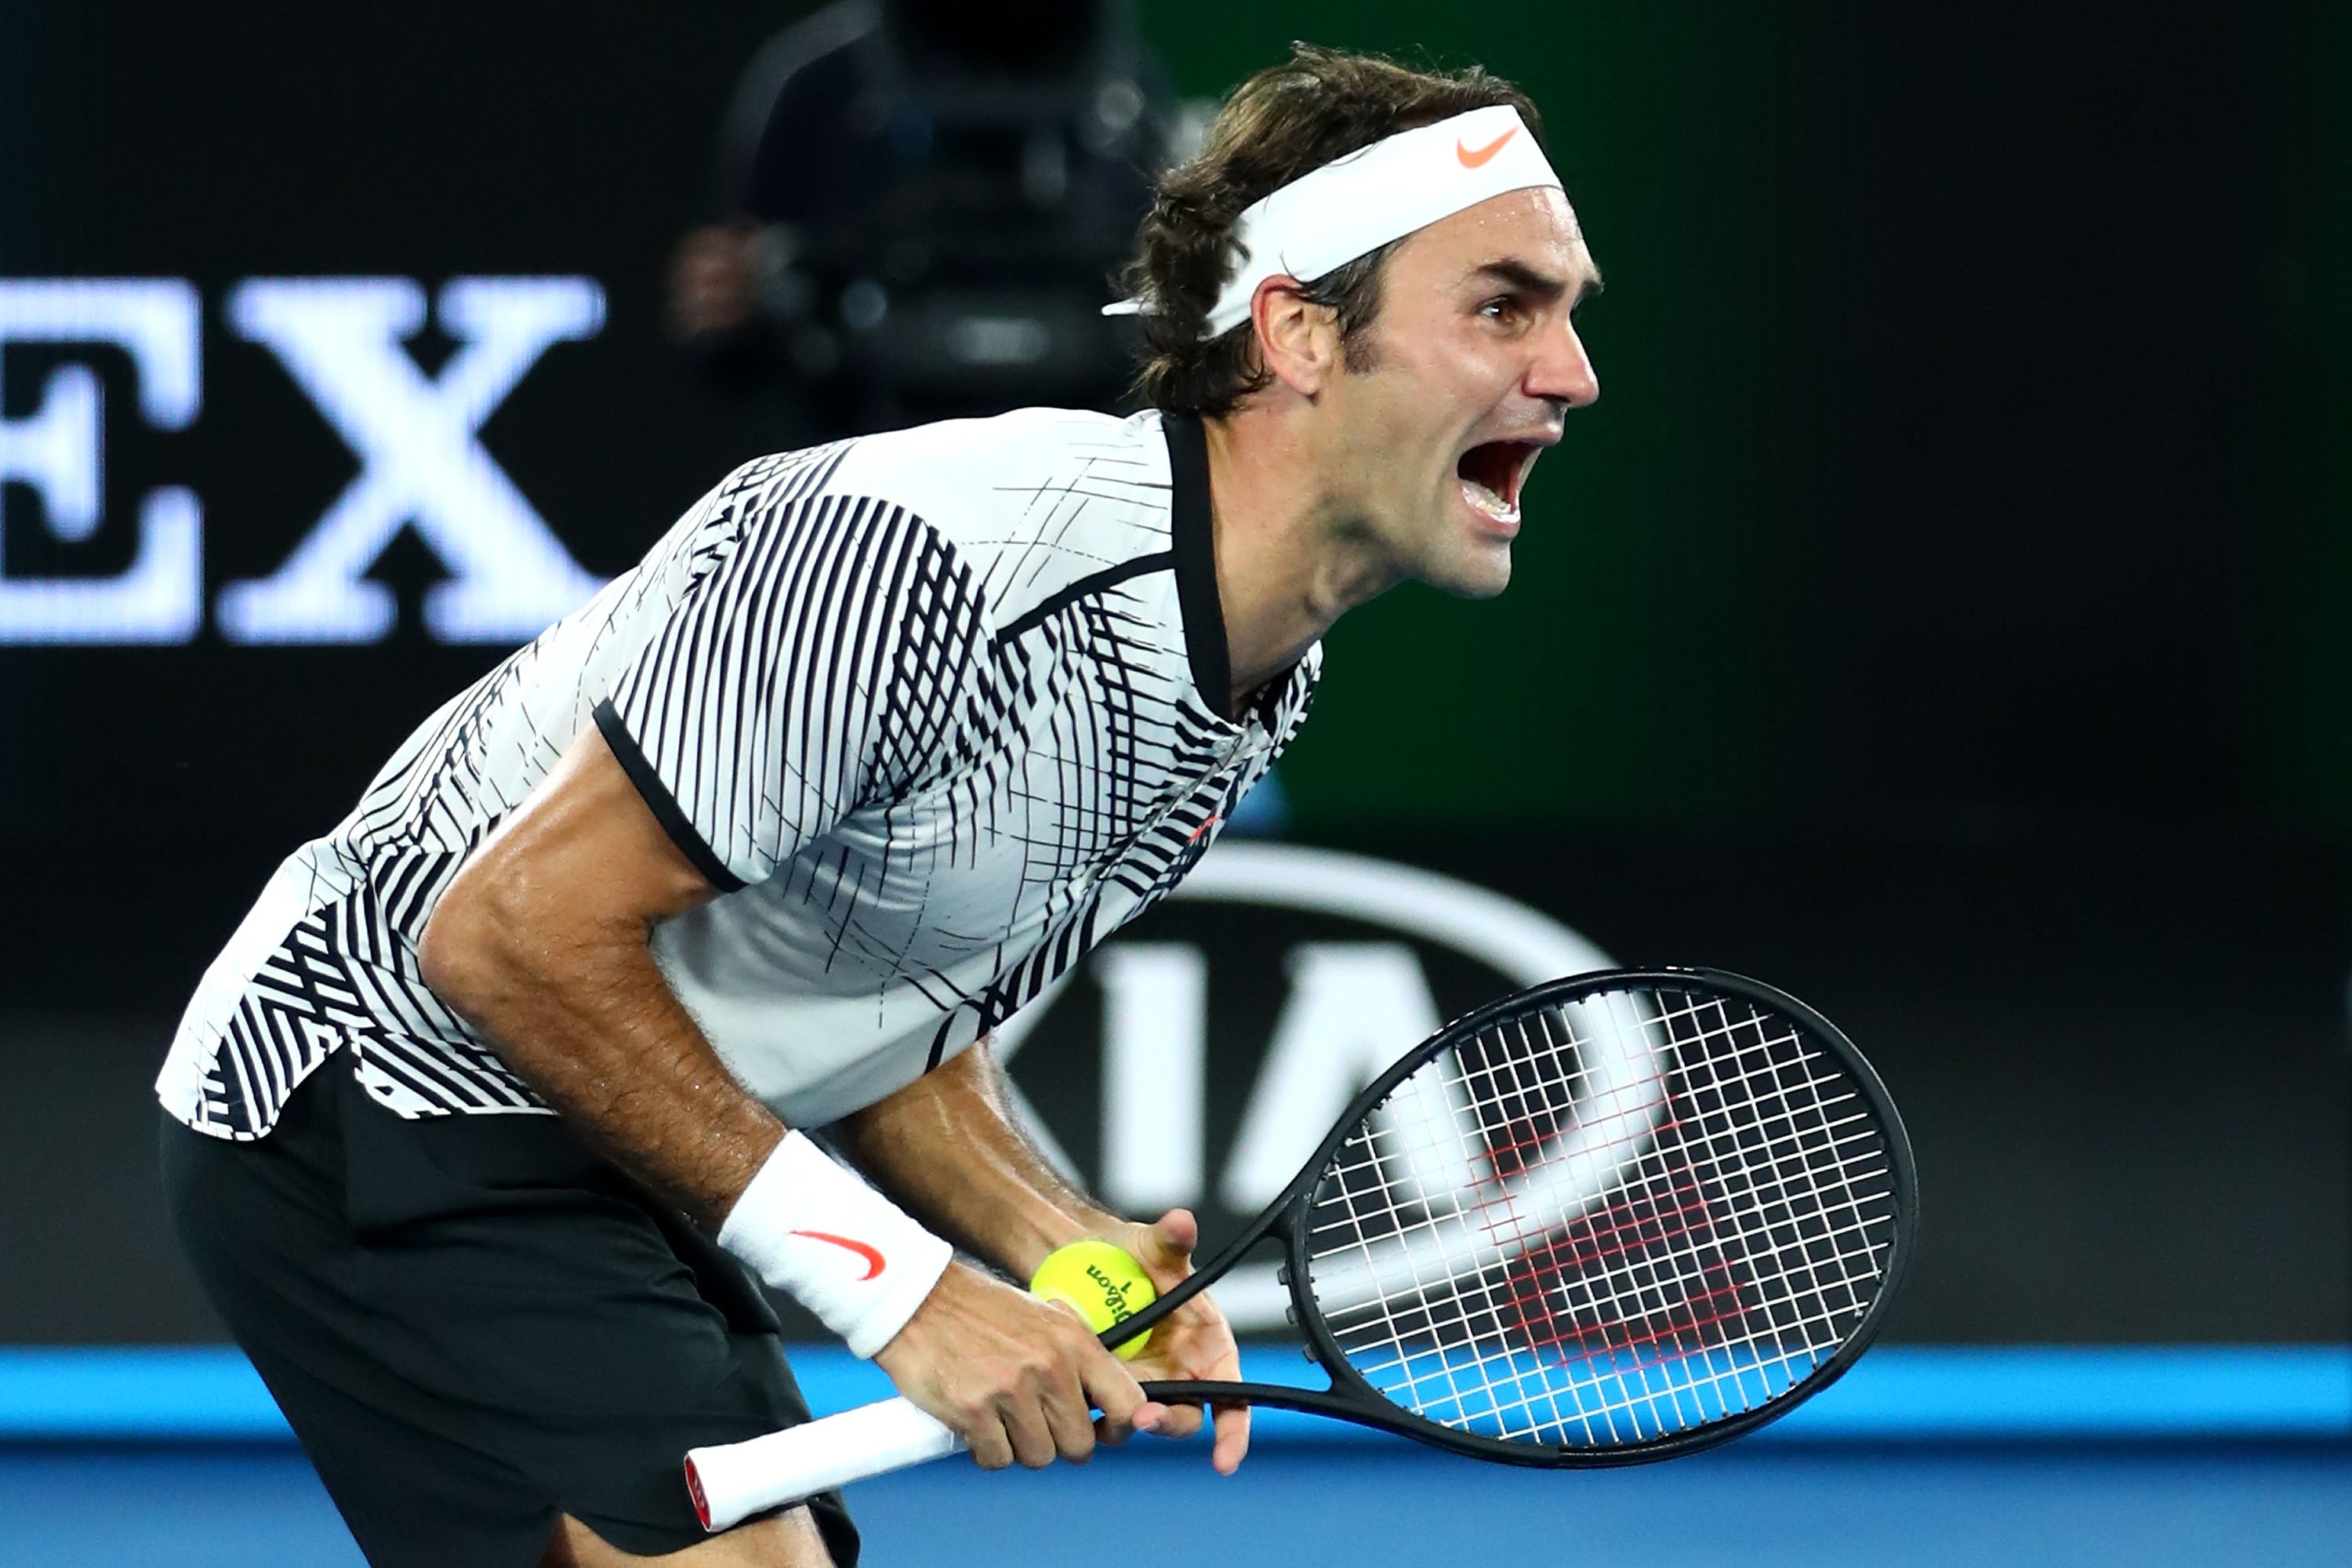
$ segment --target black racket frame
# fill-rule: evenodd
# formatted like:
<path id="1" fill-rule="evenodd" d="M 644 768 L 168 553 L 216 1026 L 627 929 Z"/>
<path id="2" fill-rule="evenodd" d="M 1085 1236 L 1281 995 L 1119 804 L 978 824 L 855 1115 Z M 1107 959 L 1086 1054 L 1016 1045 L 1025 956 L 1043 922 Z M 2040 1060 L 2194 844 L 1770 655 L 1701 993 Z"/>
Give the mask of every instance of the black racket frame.
<path id="1" fill-rule="evenodd" d="M 1838 1027 L 1805 1003 L 1765 983 L 1716 969 L 1671 966 L 1594 971 L 1521 990 L 1455 1019 L 1395 1062 L 1352 1102 L 1286 1190 L 1228 1245 L 1175 1289 L 1100 1336 L 1108 1348 L 1145 1332 L 1211 1285 L 1269 1237 L 1278 1239 L 1286 1256 L 1278 1276 L 1292 1296 L 1288 1315 L 1333 1386 L 1326 1390 L 1244 1382 L 1159 1381 L 1141 1384 L 1147 1397 L 1166 1404 L 1237 1403 L 1306 1412 L 1380 1428 L 1477 1458 L 1534 1468 L 1605 1468 L 1668 1458 L 1711 1447 L 1768 1425 L 1837 1381 L 1874 1340 L 1917 1244 L 1916 1164 L 1904 1123 L 1874 1068 Z M 1330 1160 L 1395 1087 L 1439 1053 L 1496 1024 L 1604 992 L 1641 986 L 1708 992 L 1757 1004 L 1801 1024 L 1849 1076 L 1877 1118 L 1887 1146 L 1895 1200 L 1890 1252 L 1882 1285 L 1863 1319 L 1829 1360 L 1761 1405 L 1697 1427 L 1635 1443 L 1580 1449 L 1505 1440 L 1458 1430 L 1413 1414 L 1386 1399 L 1355 1371 L 1316 1305 L 1304 1274 L 1310 1256 L 1307 1230 L 1315 1189 Z"/>

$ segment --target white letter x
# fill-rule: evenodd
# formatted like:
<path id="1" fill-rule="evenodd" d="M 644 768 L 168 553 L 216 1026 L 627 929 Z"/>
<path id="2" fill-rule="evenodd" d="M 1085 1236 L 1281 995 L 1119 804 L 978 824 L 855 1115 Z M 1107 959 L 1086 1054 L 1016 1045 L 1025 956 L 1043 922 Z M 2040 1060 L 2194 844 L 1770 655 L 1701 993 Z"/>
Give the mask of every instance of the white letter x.
<path id="1" fill-rule="evenodd" d="M 397 612 L 390 591 L 362 577 L 404 523 L 412 525 L 454 574 L 425 595 L 426 628 L 441 641 L 505 641 L 530 637 L 589 597 L 602 584 L 579 567 L 475 436 L 493 410 L 552 342 L 593 337 L 603 322 L 604 295 L 593 279 L 560 278 L 454 279 L 438 293 L 438 324 L 462 345 L 436 379 L 427 380 L 401 345 L 424 327 L 424 290 L 411 279 L 250 279 L 231 291 L 226 313 L 238 334 L 269 347 L 362 461 L 363 468 L 273 576 L 224 587 L 216 604 L 224 636 L 237 642 L 371 642 L 388 635 Z"/>

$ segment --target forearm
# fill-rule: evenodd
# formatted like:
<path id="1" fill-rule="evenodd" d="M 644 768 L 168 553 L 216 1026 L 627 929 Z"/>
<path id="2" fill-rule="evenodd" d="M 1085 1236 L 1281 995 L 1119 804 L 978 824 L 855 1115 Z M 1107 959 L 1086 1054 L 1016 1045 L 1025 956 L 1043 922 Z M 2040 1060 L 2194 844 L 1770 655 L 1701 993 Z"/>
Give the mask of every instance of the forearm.
<path id="1" fill-rule="evenodd" d="M 735 1081 L 654 963 L 642 923 L 530 908 L 530 889 L 508 888 L 484 900 L 456 931 L 437 931 L 463 959 L 445 963 L 429 974 L 436 992 L 488 1039 L 503 1061 L 620 1168 L 715 1229 L 783 1133 L 782 1123 Z M 545 933 L 527 949 L 505 934 L 520 930 Z"/>
<path id="2" fill-rule="evenodd" d="M 484 1036 L 505 1062 L 619 1167 L 715 1229 L 783 1133 L 777 1121 L 735 1082 L 661 973 L 646 944 L 655 924 L 706 903 L 715 892 L 656 823 L 593 726 L 577 739 L 532 796 L 480 847 L 440 897 L 419 942 L 419 966 L 427 986 Z"/>
<path id="3" fill-rule="evenodd" d="M 836 1142 L 869 1179 L 941 1236 L 1024 1281 L 1050 1251 L 1072 1240 L 1104 1234 L 1119 1222 L 1055 1173 L 1014 1122 L 993 1056 L 984 1040 L 905 1089 L 835 1124 Z"/>

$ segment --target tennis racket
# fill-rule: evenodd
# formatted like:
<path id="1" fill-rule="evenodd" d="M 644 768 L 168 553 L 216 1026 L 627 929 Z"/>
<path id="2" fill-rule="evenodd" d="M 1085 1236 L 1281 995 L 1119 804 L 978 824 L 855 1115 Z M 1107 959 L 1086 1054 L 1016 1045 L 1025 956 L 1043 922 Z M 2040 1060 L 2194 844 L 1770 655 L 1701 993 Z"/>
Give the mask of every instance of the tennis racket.
<path id="1" fill-rule="evenodd" d="M 1163 1403 L 1234 1402 L 1306 1411 L 1389 1430 L 1479 1458 L 1538 1467 L 1597 1467 L 1665 1458 L 1712 1446 L 1763 1426 L 1836 1380 L 1873 1339 L 1916 1242 L 1916 1164 L 1899 1117 L 1873 1068 L 1837 1028 L 1797 999 L 1752 980 L 1700 968 L 1604 971 L 1532 987 L 1458 1019 L 1405 1055 L 1357 1099 L 1286 1191 L 1223 1251 L 1153 1305 L 1102 1335 L 1110 1346 L 1145 1331 L 1270 1239 L 1283 1247 L 1291 1315 L 1328 1389 L 1202 1381 L 1146 1382 L 1146 1396 Z M 686 1458 L 686 1478 L 702 1523 L 711 1531 L 838 1485 L 957 1451 L 950 1429 L 902 1397 Z"/>

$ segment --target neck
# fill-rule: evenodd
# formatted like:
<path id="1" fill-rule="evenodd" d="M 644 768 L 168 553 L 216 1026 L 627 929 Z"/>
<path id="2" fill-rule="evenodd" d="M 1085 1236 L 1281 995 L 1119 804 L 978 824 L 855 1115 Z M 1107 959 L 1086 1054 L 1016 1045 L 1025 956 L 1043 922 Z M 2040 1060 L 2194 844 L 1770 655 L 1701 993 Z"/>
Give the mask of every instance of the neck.
<path id="1" fill-rule="evenodd" d="M 1235 713 L 1266 682 L 1297 662 L 1341 614 L 1399 582 L 1403 574 L 1337 479 L 1336 457 L 1310 438 L 1304 423 L 1255 399 L 1224 417 L 1205 420 L 1217 584 L 1224 620 Z"/>

